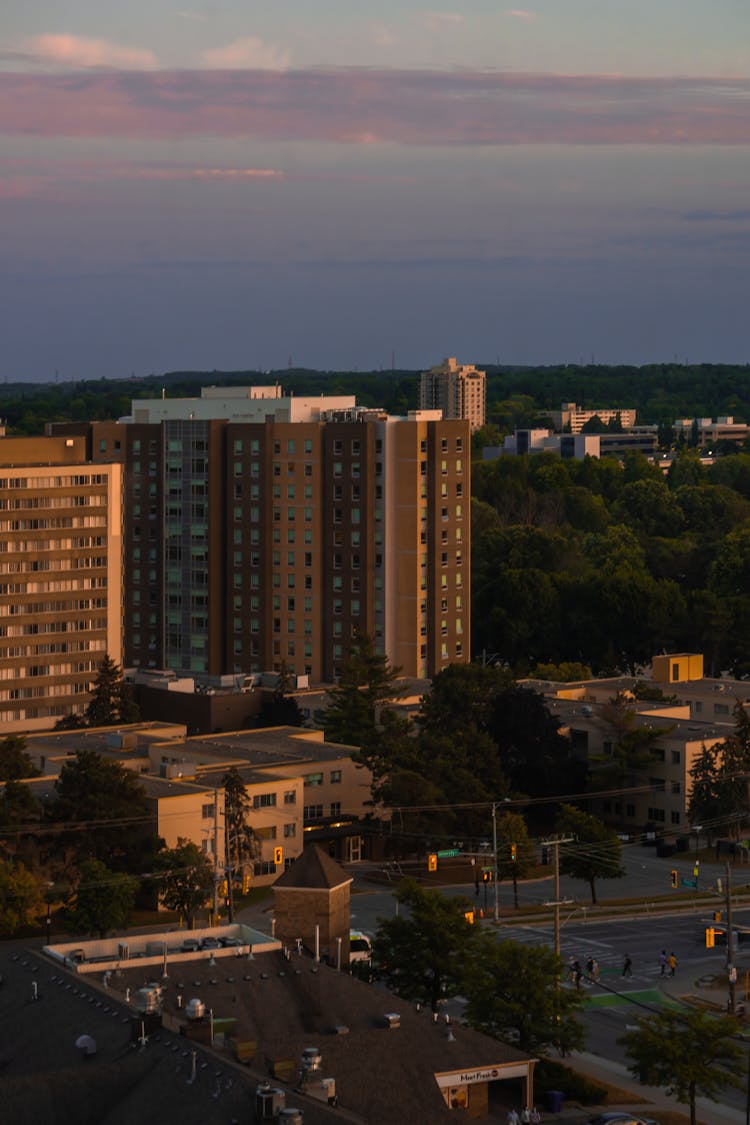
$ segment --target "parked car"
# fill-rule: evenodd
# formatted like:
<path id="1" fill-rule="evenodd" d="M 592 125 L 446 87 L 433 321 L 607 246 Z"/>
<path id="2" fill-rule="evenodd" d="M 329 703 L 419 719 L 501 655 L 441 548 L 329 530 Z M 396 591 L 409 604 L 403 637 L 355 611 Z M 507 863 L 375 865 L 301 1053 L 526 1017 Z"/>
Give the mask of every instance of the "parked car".
<path id="1" fill-rule="evenodd" d="M 245 944 L 241 939 L 233 936 L 229 936 L 227 937 L 223 937 L 219 939 L 221 946 L 226 947 L 239 947 Z"/>
<path id="2" fill-rule="evenodd" d="M 215 950 L 221 948 L 221 941 L 217 938 L 211 937 L 207 937 L 201 940 L 201 950 Z"/>
<path id="3" fill-rule="evenodd" d="M 199 952 L 200 944 L 197 938 L 186 938 L 182 943 L 180 948 L 182 952 L 191 953 Z"/>

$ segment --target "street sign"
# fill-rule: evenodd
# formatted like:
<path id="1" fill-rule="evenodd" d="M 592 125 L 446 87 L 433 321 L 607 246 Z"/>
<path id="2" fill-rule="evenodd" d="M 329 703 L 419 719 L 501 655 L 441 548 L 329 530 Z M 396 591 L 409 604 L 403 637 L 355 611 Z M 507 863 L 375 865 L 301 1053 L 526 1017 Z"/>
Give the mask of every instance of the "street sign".
<path id="1" fill-rule="evenodd" d="M 697 889 L 698 884 L 698 880 L 695 878 L 680 878 L 680 886 L 692 889 Z"/>
<path id="2" fill-rule="evenodd" d="M 439 859 L 450 858 L 456 857 L 460 855 L 460 849 L 456 848 L 452 848 L 450 849 L 440 850 L 437 852 L 437 856 Z"/>

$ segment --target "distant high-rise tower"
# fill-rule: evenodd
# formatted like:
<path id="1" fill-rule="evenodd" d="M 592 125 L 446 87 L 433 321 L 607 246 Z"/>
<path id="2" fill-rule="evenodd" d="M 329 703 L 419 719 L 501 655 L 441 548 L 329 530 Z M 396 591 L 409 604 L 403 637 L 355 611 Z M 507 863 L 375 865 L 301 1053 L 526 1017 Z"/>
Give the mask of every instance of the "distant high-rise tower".
<path id="1" fill-rule="evenodd" d="M 458 364 L 455 357 L 448 357 L 441 364 L 420 375 L 420 408 L 427 410 L 442 410 L 444 419 L 464 419 L 468 421 L 472 432 L 482 427 L 486 420 L 486 373 L 471 365 Z"/>

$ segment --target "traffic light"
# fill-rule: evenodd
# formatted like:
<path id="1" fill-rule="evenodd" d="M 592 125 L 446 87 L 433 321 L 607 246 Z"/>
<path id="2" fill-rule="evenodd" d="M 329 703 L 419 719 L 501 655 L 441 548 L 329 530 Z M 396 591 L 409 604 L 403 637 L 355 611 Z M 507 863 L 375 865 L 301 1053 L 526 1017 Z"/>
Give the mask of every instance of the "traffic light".
<path id="1" fill-rule="evenodd" d="M 274 864 L 277 866 L 282 864 L 283 860 L 283 848 L 280 846 L 276 846 L 274 849 Z"/>
<path id="2" fill-rule="evenodd" d="M 482 877 L 483 883 L 488 883 L 491 879 L 491 872 L 488 870 L 483 870 Z"/>
<path id="3" fill-rule="evenodd" d="M 469 910 L 464 913 L 464 918 L 468 923 L 473 925 L 475 921 L 475 915 L 474 910 Z"/>
<path id="4" fill-rule="evenodd" d="M 511 859 L 514 863 L 517 858 L 517 846 L 514 842 L 510 845 L 511 855 Z"/>
<path id="5" fill-rule="evenodd" d="M 706 948 L 714 948 L 715 944 L 715 931 L 713 927 L 707 927 L 705 930 L 705 944 Z"/>
<path id="6" fill-rule="evenodd" d="M 671 885 L 673 889 L 678 888 L 679 884 L 679 875 L 677 869 L 671 869 Z"/>
<path id="7" fill-rule="evenodd" d="M 431 853 L 428 857 L 428 872 L 436 872 L 438 865 L 438 858 L 436 853 Z"/>
<path id="8" fill-rule="evenodd" d="M 550 861 L 550 856 L 551 848 L 543 846 L 541 850 L 541 865 L 549 865 Z"/>

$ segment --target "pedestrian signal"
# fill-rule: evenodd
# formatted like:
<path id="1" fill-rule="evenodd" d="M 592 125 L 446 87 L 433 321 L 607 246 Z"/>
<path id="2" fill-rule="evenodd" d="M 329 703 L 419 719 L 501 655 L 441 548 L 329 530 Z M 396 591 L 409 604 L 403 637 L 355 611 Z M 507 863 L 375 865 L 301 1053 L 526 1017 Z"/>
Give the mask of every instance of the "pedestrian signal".
<path id="1" fill-rule="evenodd" d="M 491 881 L 491 872 L 488 870 L 483 870 L 482 875 L 482 879 L 485 884 Z"/>
<path id="2" fill-rule="evenodd" d="M 274 864 L 278 866 L 282 864 L 283 860 L 283 849 L 280 845 L 274 848 Z"/>
<path id="3" fill-rule="evenodd" d="M 438 864 L 438 858 L 436 852 L 428 855 L 428 871 L 433 872 L 437 870 Z"/>
<path id="4" fill-rule="evenodd" d="M 547 847 L 542 847 L 541 852 L 541 865 L 548 865 L 550 862 L 550 853 L 551 849 Z"/>
<path id="5" fill-rule="evenodd" d="M 671 872 L 671 884 L 672 888 L 678 888 L 679 884 L 679 875 L 677 870 L 673 869 Z"/>
<path id="6" fill-rule="evenodd" d="M 465 912 L 464 916 L 466 921 L 470 924 L 474 924 L 475 919 L 475 915 L 473 910 L 468 910 L 470 911 Z"/>
<path id="7" fill-rule="evenodd" d="M 514 863 L 517 858 L 517 845 L 513 842 L 510 847 L 511 849 L 511 859 Z"/>
<path id="8" fill-rule="evenodd" d="M 705 942 L 706 948 L 714 948 L 715 944 L 715 931 L 713 927 L 708 927 L 705 931 Z"/>

